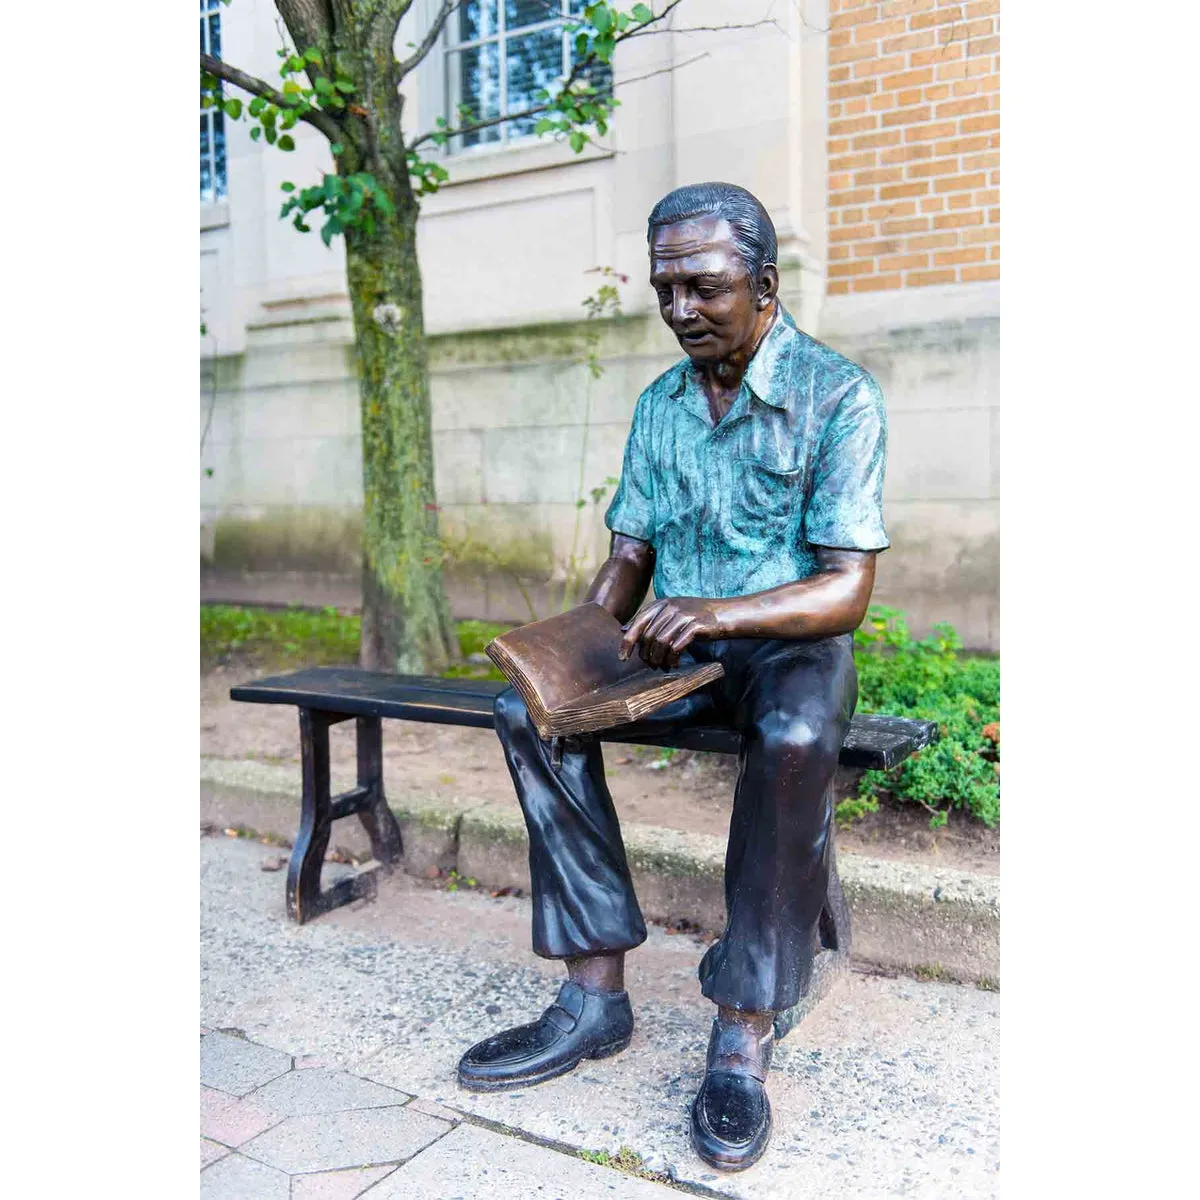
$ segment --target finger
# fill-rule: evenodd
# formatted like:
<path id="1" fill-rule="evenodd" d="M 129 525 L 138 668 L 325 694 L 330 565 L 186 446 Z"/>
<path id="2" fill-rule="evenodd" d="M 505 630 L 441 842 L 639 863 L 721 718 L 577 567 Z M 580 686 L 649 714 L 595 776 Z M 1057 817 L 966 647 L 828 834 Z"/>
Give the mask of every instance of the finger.
<path id="1" fill-rule="evenodd" d="M 623 661 L 628 659 L 634 648 L 639 642 L 643 631 L 651 620 L 655 618 L 661 610 L 664 602 L 659 600 L 647 608 L 636 614 L 626 627 L 619 648 L 619 658 Z"/>
<path id="2" fill-rule="evenodd" d="M 689 646 L 696 636 L 696 626 L 694 621 L 690 619 L 674 633 L 670 640 L 671 658 L 670 665 L 673 667 L 678 665 L 683 651 Z"/>
<path id="3" fill-rule="evenodd" d="M 643 657 L 653 666 L 662 666 L 668 650 L 667 635 L 679 618 L 679 614 L 670 605 L 666 605 L 661 613 L 642 634 L 641 643 L 645 651 Z"/>
<path id="4" fill-rule="evenodd" d="M 670 621 L 662 624 L 655 632 L 655 641 L 660 648 L 659 663 L 666 670 L 674 665 L 677 660 L 674 645 L 676 640 L 691 622 L 691 617 L 686 614 L 675 613 Z"/>

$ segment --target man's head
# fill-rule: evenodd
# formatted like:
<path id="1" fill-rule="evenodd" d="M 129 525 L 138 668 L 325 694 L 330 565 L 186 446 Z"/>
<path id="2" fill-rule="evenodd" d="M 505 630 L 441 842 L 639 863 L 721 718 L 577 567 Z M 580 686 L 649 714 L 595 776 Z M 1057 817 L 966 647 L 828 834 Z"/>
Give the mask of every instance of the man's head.
<path id="1" fill-rule="evenodd" d="M 742 350 L 751 350 L 773 311 L 778 285 L 776 232 L 767 212 L 752 194 L 737 185 L 714 182 L 686 186 L 671 192 L 657 203 L 649 216 L 650 281 L 657 294 L 662 318 L 672 329 L 686 353 L 696 362 L 719 362 Z"/>

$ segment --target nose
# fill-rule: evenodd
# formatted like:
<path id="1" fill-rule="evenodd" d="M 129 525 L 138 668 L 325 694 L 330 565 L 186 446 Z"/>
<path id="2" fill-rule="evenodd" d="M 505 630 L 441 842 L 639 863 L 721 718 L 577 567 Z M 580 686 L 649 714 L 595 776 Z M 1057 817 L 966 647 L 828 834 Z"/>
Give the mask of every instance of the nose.
<path id="1" fill-rule="evenodd" d="M 689 324 L 695 319 L 696 314 L 693 302 L 686 289 L 677 286 L 673 291 L 671 314 L 672 325 L 677 327 Z"/>

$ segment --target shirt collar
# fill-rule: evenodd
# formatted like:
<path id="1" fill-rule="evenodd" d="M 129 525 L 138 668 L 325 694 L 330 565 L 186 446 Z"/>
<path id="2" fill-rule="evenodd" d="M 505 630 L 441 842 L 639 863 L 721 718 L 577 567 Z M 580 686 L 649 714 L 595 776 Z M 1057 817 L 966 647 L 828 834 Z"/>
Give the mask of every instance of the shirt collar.
<path id="1" fill-rule="evenodd" d="M 779 409 L 787 409 L 789 397 L 788 369 L 790 365 L 790 352 L 796 337 L 796 327 L 792 318 L 781 302 L 777 302 L 777 314 L 773 324 L 749 363 L 742 381 L 760 401 Z M 708 403 L 703 391 L 697 370 L 689 360 L 685 360 L 680 380 L 672 394 L 674 398 L 683 400 L 687 407 L 707 422 L 711 420 L 708 414 Z M 733 415 L 732 408 L 726 419 Z"/>

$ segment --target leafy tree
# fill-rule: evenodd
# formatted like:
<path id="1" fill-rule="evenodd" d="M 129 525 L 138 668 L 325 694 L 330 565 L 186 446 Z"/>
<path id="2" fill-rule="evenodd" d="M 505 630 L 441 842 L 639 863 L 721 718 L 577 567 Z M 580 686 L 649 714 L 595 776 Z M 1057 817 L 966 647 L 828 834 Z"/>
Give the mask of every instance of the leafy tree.
<path id="1" fill-rule="evenodd" d="M 621 9 L 607 2 L 587 3 L 566 25 L 573 40 L 572 69 L 523 110 L 484 120 L 465 110 L 421 133 L 407 130 L 400 86 L 430 52 L 462 0 L 445 0 L 405 57 L 397 57 L 397 28 L 414 0 L 275 0 L 292 44 L 280 50 L 279 83 L 266 82 L 225 61 L 200 54 L 202 106 L 220 106 L 228 119 L 250 122 L 250 136 L 288 152 L 294 148 L 293 130 L 301 121 L 322 133 L 330 144 L 335 169 L 310 187 L 284 182 L 281 214 L 306 233 L 316 224 L 327 246 L 336 235 L 345 239 L 347 278 L 360 371 L 364 506 L 362 662 L 370 668 L 418 673 L 442 671 L 457 655 L 455 637 L 442 582 L 434 478 L 427 363 L 416 233 L 420 196 L 436 191 L 448 176 L 440 162 L 424 157 L 423 149 L 490 126 L 536 118 L 535 133 L 566 139 L 576 153 L 605 131 L 619 102 L 613 94 L 611 63 L 616 47 L 628 39 L 661 30 L 663 21 L 683 0 Z M 249 96 L 226 95 L 225 84 Z"/>

